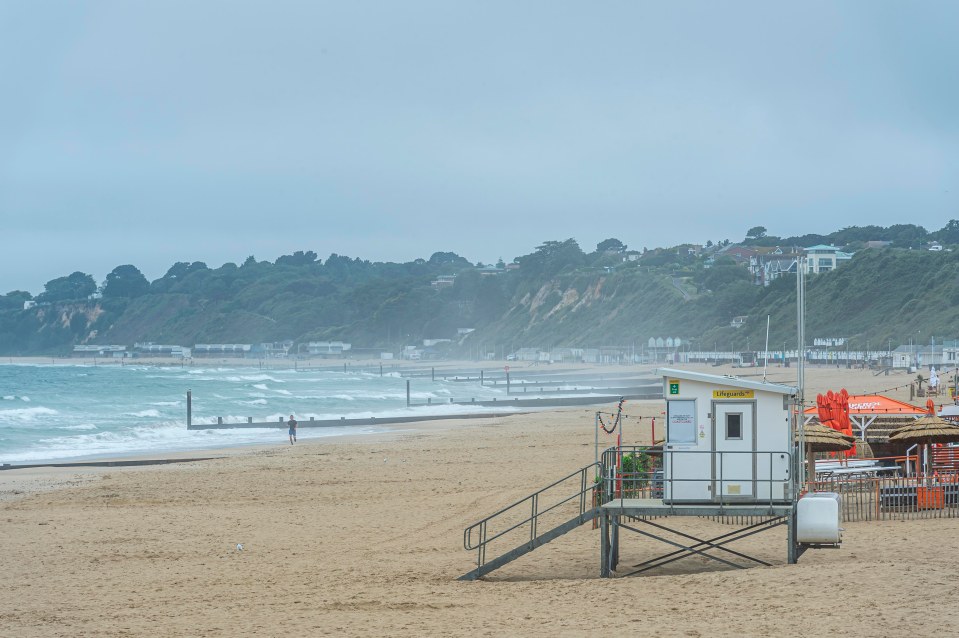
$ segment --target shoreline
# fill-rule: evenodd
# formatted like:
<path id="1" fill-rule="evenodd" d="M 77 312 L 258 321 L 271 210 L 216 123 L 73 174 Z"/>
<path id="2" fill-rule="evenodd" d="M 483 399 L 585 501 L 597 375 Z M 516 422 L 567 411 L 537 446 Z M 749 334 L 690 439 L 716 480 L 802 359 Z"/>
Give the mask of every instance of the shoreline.
<path id="1" fill-rule="evenodd" d="M 536 412 L 547 412 L 577 407 L 594 408 L 616 401 L 611 396 L 605 396 L 606 402 L 594 403 L 586 396 L 582 405 L 571 405 L 559 397 L 539 399 L 539 405 L 521 406 L 511 409 L 510 402 L 476 402 L 477 407 L 492 407 L 497 403 L 502 404 L 502 410 L 473 413 L 456 413 L 419 415 L 330 419 L 323 421 L 299 421 L 304 432 L 314 429 L 368 427 L 388 427 L 400 425 L 419 427 L 431 421 L 463 421 Z M 891 398 L 905 401 L 909 401 L 908 384 L 913 378 L 911 374 L 903 371 L 877 377 L 867 370 L 809 366 L 807 382 L 806 405 L 813 405 L 815 393 L 846 386 L 852 395 L 869 389 L 857 387 L 865 380 L 875 387 L 895 388 L 885 394 Z M 226 444 L 221 442 L 187 447 L 136 451 L 104 452 L 74 456 L 60 456 L 23 461 L 22 465 L 33 465 L 127 459 L 154 456 L 166 457 L 179 454 L 204 454 L 223 449 L 243 449 L 270 444 L 258 441 Z M 731 375 L 749 379 L 763 376 L 763 368 L 738 368 L 697 364 L 679 368 L 720 375 Z M 561 372 L 564 368 L 583 372 L 585 374 L 614 370 L 649 375 L 655 368 L 651 366 L 602 366 L 561 364 L 550 369 Z M 286 426 L 271 422 L 239 423 L 193 425 L 193 430 L 217 429 L 222 430 L 269 429 L 285 430 Z M 768 369 L 765 376 L 771 383 L 795 384 L 795 368 L 772 367 Z M 315 438 L 325 440 L 340 439 L 352 436 L 375 436 L 382 433 L 336 432 Z M 471 366 L 482 366 L 485 362 L 446 361 L 444 365 L 458 370 Z M 825 375 L 831 378 L 847 377 L 856 383 L 821 384 L 815 380 Z M 408 369 L 429 372 L 435 363 L 412 362 Z M 31 365 L 50 365 L 35 362 L 32 358 L 20 358 Z M 20 465 L 0 458 L 0 464 L 14 466 Z M 64 365 L 77 365 L 75 360 L 63 359 Z M 921 407 L 921 399 L 914 399 L 913 403 Z M 641 401 L 663 401 L 660 399 L 639 399 Z M 638 399 L 628 399 L 628 403 L 636 403 Z M 446 404 L 436 403 L 434 407 L 439 408 Z"/>
<path id="2" fill-rule="evenodd" d="M 200 368 L 213 365 L 272 370 L 323 370 L 352 372 L 364 368 L 379 370 L 380 365 L 385 372 L 398 369 L 426 371 L 431 369 L 464 368 L 475 370 L 503 370 L 506 366 L 515 371 L 531 369 L 540 371 L 559 370 L 595 369 L 599 370 L 652 369 L 659 366 L 650 364 L 612 364 L 565 362 L 550 363 L 527 361 L 486 360 L 476 361 L 463 359 L 417 360 L 365 358 L 308 359 L 282 358 L 257 359 L 237 357 L 198 357 L 187 359 L 168 357 L 104 358 L 94 357 L 23 356 L 0 357 L 0 365 L 47 365 L 130 366 L 164 366 L 190 368 Z"/>
<path id="3" fill-rule="evenodd" d="M 92 455 L 88 457 L 76 457 L 78 465 L 67 462 L 34 463 L 22 465 L 6 464 L 0 468 L 0 502 L 48 491 L 80 485 L 116 471 L 146 471 L 168 469 L 164 466 L 195 462 L 201 463 L 238 457 L 275 453 L 279 450 L 316 446 L 384 443 L 403 436 L 415 436 L 455 429 L 457 425 L 455 417 L 422 422 L 419 428 L 400 427 L 408 423 L 396 424 L 393 428 L 387 423 L 382 431 L 365 433 L 351 432 L 331 436 L 302 438 L 290 446 L 285 431 L 276 443 L 246 443 L 233 445 L 142 454 Z M 529 412 L 492 413 L 484 417 L 493 425 L 507 417 L 532 414 Z"/>
<path id="4" fill-rule="evenodd" d="M 400 404 L 368 410 L 349 407 L 346 416 L 337 416 L 337 410 L 316 409 L 316 416 L 308 403 L 297 406 L 296 412 L 307 415 L 299 419 L 303 437 L 339 437 L 353 433 L 346 430 L 354 428 L 360 433 L 398 424 L 417 425 L 433 420 L 464 420 L 569 406 L 600 405 L 615 399 L 600 387 L 592 394 L 567 395 L 560 391 L 523 395 L 513 391 L 513 396 L 486 401 L 490 393 L 476 387 L 488 362 L 445 361 L 410 365 L 395 369 L 412 378 L 413 385 L 428 385 L 430 376 L 435 371 L 436 380 L 464 381 L 444 385 L 463 395 L 456 400 L 452 395 L 447 403 L 415 403 L 404 408 Z M 171 432 L 171 436 L 85 446 L 73 445 L 68 441 L 51 448 L 38 444 L 24 445 L 24 449 L 7 449 L 0 453 L 0 466 L 8 464 L 12 466 L 96 461 L 146 455 L 162 456 L 179 451 L 197 452 L 224 447 L 244 447 L 268 442 L 273 436 L 273 430 L 285 429 L 285 416 L 282 424 L 264 416 L 238 417 L 227 408 L 221 412 L 232 416 L 212 417 L 208 413 L 188 424 L 164 407 L 163 425 Z M 567 374 L 571 388 L 573 383 L 586 386 L 623 385 L 621 370 L 588 366 L 555 366 L 547 371 L 532 365 L 533 371 L 542 384 L 559 386 Z M 24 365 L 33 367 L 32 376 L 43 379 L 42 367 L 61 366 L 78 369 L 91 364 L 81 359 L 13 358 L 7 357 L 0 365 Z M 487 371 L 487 386 L 496 386 L 492 396 L 503 393 L 503 372 L 496 367 L 493 372 Z M 128 367 L 143 370 L 140 364 L 167 365 L 168 360 L 154 359 Z M 236 371 L 247 369 L 257 361 L 231 360 L 227 365 L 247 363 L 247 367 L 237 367 Z M 114 361 L 105 372 L 124 377 Z M 81 417 L 98 425 L 98 415 L 90 413 Z M 366 367 L 346 372 L 376 373 L 373 369 Z M 219 430 L 222 434 L 206 436 L 200 433 L 205 430 Z M 13 409 L 38 410 L 43 407 L 26 408 L 18 403 Z M 341 369 L 327 367 L 334 379 Z M 403 380 L 387 379 L 391 384 L 401 386 Z M 289 379 L 297 375 L 288 371 L 282 378 Z M 417 381 L 417 377 L 425 376 L 427 381 Z M 624 374 L 649 374 L 645 371 Z M 410 382 L 407 378 L 407 402 Z M 130 427 L 142 427 L 134 421 Z M 480 399 L 472 398 L 478 390 Z M 126 401 L 120 396 L 119 406 Z M 141 425 L 149 429 L 153 423 Z M 188 434 L 176 430 L 195 431 Z M 178 368 L 170 373 L 179 374 Z"/>
<path id="5" fill-rule="evenodd" d="M 382 426 L 383 430 L 375 432 L 344 432 L 326 436 L 301 438 L 297 445 L 336 444 L 383 440 L 405 433 L 409 434 L 467 426 L 470 422 L 528 416 L 545 415 L 597 410 L 612 403 L 572 407 L 545 407 L 541 409 L 464 415 L 423 415 L 416 417 L 401 417 L 401 421 L 391 422 L 390 418 L 374 419 L 375 423 L 363 418 L 365 423 L 341 427 Z M 92 473 L 117 467 L 77 467 L 71 463 L 98 462 L 116 462 L 176 459 L 204 456 L 226 457 L 241 454 L 253 454 L 282 447 L 282 443 L 246 442 L 233 444 L 139 453 L 93 454 L 74 457 L 54 458 L 24 464 L 22 468 L 15 463 L 0 469 L 0 495 L 5 491 L 5 477 L 8 481 L 15 474 L 28 471 L 41 474 L 48 470 L 56 475 L 74 470 Z M 858 382 L 876 380 L 878 385 L 902 385 L 904 380 L 912 380 L 912 375 L 904 371 L 886 376 L 875 376 L 867 370 L 849 370 L 821 366 L 807 368 L 807 404 L 814 403 L 814 394 L 830 389 L 837 390 L 842 383 L 837 384 L 832 381 L 842 376 Z M 712 374 L 740 376 L 747 379 L 762 375 L 762 368 L 738 368 L 698 364 L 678 367 Z M 795 368 L 770 368 L 767 372 L 768 382 L 791 384 L 790 377 L 795 377 Z M 575 369 L 631 369 L 648 374 L 655 368 L 648 366 L 602 366 L 578 365 Z M 629 400 L 627 408 L 638 405 L 663 406 L 663 399 Z M 908 392 L 901 389 L 886 394 L 892 398 L 908 401 Z M 460 368 L 484 362 L 449 361 L 448 366 Z M 272 427 L 285 431 L 285 425 Z M 417 368 L 429 370 L 430 364 Z M 64 467 L 49 467 L 55 464 L 64 464 Z M 854 394 L 855 386 L 848 389 Z M 309 427 L 300 422 L 304 430 Z M 223 429 L 232 429 L 225 425 Z M 285 434 L 280 439 L 286 440 Z"/>

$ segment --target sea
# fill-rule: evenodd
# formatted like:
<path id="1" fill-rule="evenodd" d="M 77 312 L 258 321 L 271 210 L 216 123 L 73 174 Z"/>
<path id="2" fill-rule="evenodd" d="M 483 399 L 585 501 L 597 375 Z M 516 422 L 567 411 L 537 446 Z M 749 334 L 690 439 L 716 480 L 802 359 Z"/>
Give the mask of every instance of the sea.
<path id="1" fill-rule="evenodd" d="M 411 378 L 411 403 L 432 401 L 433 405 L 412 408 L 406 405 L 406 379 L 394 373 L 317 370 L 260 370 L 248 367 L 213 366 L 193 367 L 138 365 L 62 365 L 0 364 L 0 464 L 24 464 L 75 461 L 258 444 L 288 443 L 286 428 L 186 430 L 186 393 L 192 391 L 192 418 L 194 423 L 238 422 L 286 420 L 291 413 L 299 421 L 347 418 L 392 417 L 476 412 L 476 408 L 449 404 L 451 398 L 459 400 L 504 398 L 506 391 L 477 383 Z M 299 428 L 298 438 L 307 439 L 382 432 L 383 426 L 347 426 L 328 428 Z"/>

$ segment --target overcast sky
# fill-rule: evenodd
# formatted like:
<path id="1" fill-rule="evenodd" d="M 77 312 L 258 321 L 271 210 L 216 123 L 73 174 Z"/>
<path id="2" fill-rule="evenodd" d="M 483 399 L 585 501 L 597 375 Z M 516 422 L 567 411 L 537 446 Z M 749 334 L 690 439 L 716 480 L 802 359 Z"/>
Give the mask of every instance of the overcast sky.
<path id="1" fill-rule="evenodd" d="M 637 248 L 742 238 L 749 227 L 764 224 L 772 235 L 826 233 L 849 225 L 918 223 L 933 231 L 959 215 L 959 37 L 959 2 L 656 2 L 464 1 L 296 2 L 188 1 L 48 2 L 3 0 L 0 14 L 0 293 L 22 288 L 38 294 L 48 280 L 80 269 L 100 281 L 116 265 L 133 263 L 152 281 L 176 261 L 241 262 L 249 255 L 268 260 L 299 250 L 344 254 L 377 261 L 405 261 L 448 250 L 485 263 L 529 253 L 542 241 L 575 238 L 586 251 L 610 236 Z"/>

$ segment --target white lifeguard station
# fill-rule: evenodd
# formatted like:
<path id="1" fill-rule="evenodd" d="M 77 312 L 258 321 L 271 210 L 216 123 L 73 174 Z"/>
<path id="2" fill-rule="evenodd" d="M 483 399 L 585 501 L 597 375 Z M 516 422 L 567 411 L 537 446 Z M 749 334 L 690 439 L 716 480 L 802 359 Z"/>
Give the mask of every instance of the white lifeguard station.
<path id="1" fill-rule="evenodd" d="M 664 368 L 657 371 L 663 380 L 663 394 L 667 404 L 666 435 L 663 452 L 664 504 L 721 503 L 736 504 L 790 502 L 793 498 L 790 476 L 792 461 L 794 424 L 790 417 L 790 408 L 797 393 L 796 387 L 682 370 Z"/>
<path id="2" fill-rule="evenodd" d="M 736 569 L 771 563 L 728 547 L 731 543 L 786 526 L 787 561 L 794 564 L 806 549 L 839 546 L 841 501 L 838 494 L 820 493 L 797 499 L 803 473 L 795 437 L 800 406 L 800 389 L 792 386 L 662 367 L 654 372 L 661 379 L 666 407 L 666 439 L 649 445 L 619 445 L 606 449 L 598 460 L 464 529 L 464 549 L 477 552 L 477 566 L 461 579 L 476 579 L 588 522 L 598 522 L 600 529 L 600 577 L 612 577 L 620 564 L 621 532 L 630 532 L 671 545 L 670 552 L 633 564 L 625 576 L 639 574 L 691 556 L 713 560 Z M 707 517 L 738 526 L 706 539 L 675 528 L 674 517 Z M 528 534 L 518 546 L 488 561 L 486 554 L 489 542 L 518 534 Z M 556 516 L 566 511 L 559 523 L 541 524 L 542 515 Z"/>

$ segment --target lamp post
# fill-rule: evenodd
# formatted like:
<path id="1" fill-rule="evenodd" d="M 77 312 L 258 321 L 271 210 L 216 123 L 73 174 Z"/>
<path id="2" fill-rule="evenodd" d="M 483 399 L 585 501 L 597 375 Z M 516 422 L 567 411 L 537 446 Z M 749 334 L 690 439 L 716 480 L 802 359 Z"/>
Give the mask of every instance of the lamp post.
<path id="1" fill-rule="evenodd" d="M 914 357 L 915 365 L 918 371 L 920 365 L 918 356 L 919 354 L 919 344 L 920 340 L 921 330 L 917 330 L 916 334 L 915 345 Z"/>

